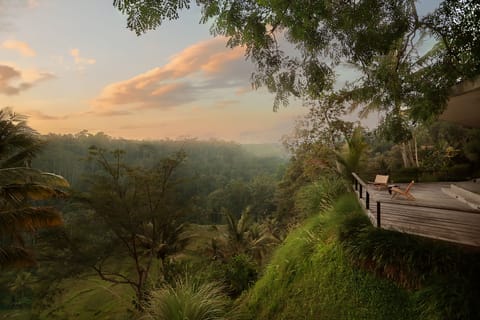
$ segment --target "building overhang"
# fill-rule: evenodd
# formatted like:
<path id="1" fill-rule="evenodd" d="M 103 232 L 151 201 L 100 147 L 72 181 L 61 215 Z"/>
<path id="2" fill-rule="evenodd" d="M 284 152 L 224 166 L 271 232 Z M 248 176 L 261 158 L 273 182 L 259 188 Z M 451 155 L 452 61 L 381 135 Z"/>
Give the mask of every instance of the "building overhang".
<path id="1" fill-rule="evenodd" d="M 445 111 L 439 116 L 439 119 L 459 124 L 468 127 L 480 128 L 480 76 L 477 76 L 475 79 L 462 82 L 454 86 Z"/>

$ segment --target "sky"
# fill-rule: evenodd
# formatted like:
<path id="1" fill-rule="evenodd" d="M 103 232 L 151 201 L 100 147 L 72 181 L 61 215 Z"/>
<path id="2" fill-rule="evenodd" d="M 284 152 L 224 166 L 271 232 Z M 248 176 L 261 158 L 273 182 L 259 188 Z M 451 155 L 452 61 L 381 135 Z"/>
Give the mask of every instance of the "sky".
<path id="1" fill-rule="evenodd" d="M 299 101 L 292 101 L 288 107 L 273 113 L 273 95 L 264 89 L 252 90 L 249 78 L 255 67 L 245 60 L 242 48 L 231 49 L 226 47 L 226 39 L 212 37 L 206 25 L 199 24 L 200 14 L 197 9 L 184 12 L 179 20 L 165 23 L 155 31 L 150 31 L 139 37 L 126 28 L 126 18 L 112 6 L 112 0 L 0 0 L 0 107 L 10 106 L 15 112 L 29 116 L 28 124 L 41 133 L 77 133 L 85 129 L 92 133 L 103 132 L 114 137 L 150 140 L 156 139 L 194 137 L 201 139 L 217 139 L 247 143 L 279 142 L 282 136 L 291 133 L 296 121 L 307 111 Z M 349 79 L 348 72 L 341 77 Z"/>

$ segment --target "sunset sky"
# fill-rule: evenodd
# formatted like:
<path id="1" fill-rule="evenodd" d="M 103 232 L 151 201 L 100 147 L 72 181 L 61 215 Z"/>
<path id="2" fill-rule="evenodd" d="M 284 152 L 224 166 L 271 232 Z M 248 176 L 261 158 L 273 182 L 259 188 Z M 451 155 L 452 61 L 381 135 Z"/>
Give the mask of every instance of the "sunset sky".
<path id="1" fill-rule="evenodd" d="M 11 106 L 15 111 L 29 116 L 29 124 L 41 133 L 76 133 L 85 129 L 93 133 L 102 131 L 111 136 L 135 139 L 154 139 L 188 137 L 225 139 L 246 143 L 277 142 L 294 128 L 294 120 L 306 111 L 299 101 L 292 101 L 291 106 L 272 112 L 273 96 L 265 90 L 252 91 L 249 80 L 254 67 L 245 61 L 242 49 L 225 48 L 225 39 L 211 37 L 207 26 L 198 24 L 200 15 L 197 9 L 183 14 L 180 20 L 167 23 L 157 30 L 138 37 L 126 27 L 126 18 L 113 7 L 112 0 L 0 0 L 0 107 Z"/>

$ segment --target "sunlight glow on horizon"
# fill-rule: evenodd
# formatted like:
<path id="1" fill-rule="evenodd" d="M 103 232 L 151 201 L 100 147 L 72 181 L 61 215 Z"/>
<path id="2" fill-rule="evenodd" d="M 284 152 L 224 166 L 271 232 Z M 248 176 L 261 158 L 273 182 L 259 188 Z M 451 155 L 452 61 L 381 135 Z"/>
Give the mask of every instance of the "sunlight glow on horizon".
<path id="1" fill-rule="evenodd" d="M 203 139 L 216 139 L 243 142 L 276 142 L 293 130 L 295 120 L 306 111 L 298 102 L 293 102 L 291 106 L 276 113 L 272 111 L 273 96 L 264 89 L 253 91 L 249 80 L 254 68 L 245 58 L 243 48 L 226 48 L 226 38 L 212 38 L 206 25 L 197 25 L 192 17 L 200 18 L 197 11 L 185 12 L 186 19 L 166 24 L 157 30 L 140 37 L 125 28 L 125 18 L 110 4 L 92 0 L 67 3 L 61 0 L 39 1 L 22 0 L 16 3 L 6 2 L 0 4 L 0 20 L 7 21 L 8 27 L 0 31 L 0 95 L 1 107 L 11 106 L 15 112 L 29 116 L 28 124 L 41 133 L 74 134 L 86 129 L 92 134 L 103 132 L 113 137 L 150 140 L 169 138 L 173 139 L 188 136 Z"/>
<path id="2" fill-rule="evenodd" d="M 213 138 L 246 142 L 278 142 L 283 136 L 292 132 L 297 119 L 307 112 L 300 101 L 292 101 L 289 107 L 272 113 L 273 96 L 264 89 L 253 91 L 249 80 L 255 66 L 245 60 L 242 48 L 229 49 L 224 38 L 211 36 L 207 25 L 199 25 L 200 14 L 197 7 L 183 13 L 180 20 L 163 24 L 159 29 L 138 37 L 126 27 L 126 19 L 107 1 L 19 0 L 0 2 L 0 107 L 10 106 L 16 112 L 30 116 L 29 124 L 40 133 L 77 133 L 85 129 L 92 133 L 103 132 L 111 136 L 132 139 L 157 139 L 190 136 L 205 139 Z M 355 72 L 341 67 L 340 82 L 354 78 Z M 426 11 L 431 4 L 420 0 L 420 12 Z M 373 118 L 368 126 L 372 127 L 377 120 Z"/>

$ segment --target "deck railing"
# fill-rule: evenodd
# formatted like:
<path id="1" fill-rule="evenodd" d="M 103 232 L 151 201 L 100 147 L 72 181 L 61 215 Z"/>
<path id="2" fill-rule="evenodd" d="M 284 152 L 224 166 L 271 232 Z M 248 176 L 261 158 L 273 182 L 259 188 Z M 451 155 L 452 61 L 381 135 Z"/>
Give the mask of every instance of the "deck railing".
<path id="1" fill-rule="evenodd" d="M 354 190 L 358 195 L 361 202 L 364 198 L 365 200 L 365 208 L 368 212 L 370 209 L 370 194 L 368 190 L 368 186 L 356 173 L 352 173 Z M 377 205 L 376 223 L 377 227 L 381 228 L 381 208 L 380 201 L 377 201 L 376 205 Z M 364 195 L 364 189 L 365 191 L 365 198 Z"/>

